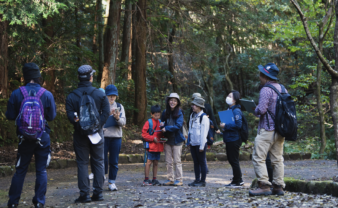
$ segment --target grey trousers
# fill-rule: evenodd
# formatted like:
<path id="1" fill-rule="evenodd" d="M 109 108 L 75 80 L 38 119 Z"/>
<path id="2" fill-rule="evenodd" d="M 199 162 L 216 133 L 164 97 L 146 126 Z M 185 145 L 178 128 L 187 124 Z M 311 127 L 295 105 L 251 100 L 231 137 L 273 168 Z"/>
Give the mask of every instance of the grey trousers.
<path id="1" fill-rule="evenodd" d="M 80 190 L 80 196 L 84 196 L 89 195 L 90 189 L 90 181 L 88 175 L 88 168 L 90 160 L 89 154 L 91 158 L 91 163 L 92 171 L 94 175 L 93 186 L 94 189 L 93 194 L 98 194 L 102 193 L 102 189 L 104 182 L 104 139 L 102 133 L 101 134 L 102 140 L 97 144 L 92 144 L 87 136 L 80 135 L 76 132 L 74 132 L 73 138 L 75 154 L 76 154 L 76 159 L 78 170 L 78 187 Z"/>

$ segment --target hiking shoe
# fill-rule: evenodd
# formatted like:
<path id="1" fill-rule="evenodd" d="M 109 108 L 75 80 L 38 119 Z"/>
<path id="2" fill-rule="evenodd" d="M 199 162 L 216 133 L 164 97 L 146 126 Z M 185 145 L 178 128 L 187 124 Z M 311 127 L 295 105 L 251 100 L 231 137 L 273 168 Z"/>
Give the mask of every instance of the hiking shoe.
<path id="1" fill-rule="evenodd" d="M 174 186 L 183 186 L 183 182 L 176 180 L 173 185 Z"/>
<path id="2" fill-rule="evenodd" d="M 158 180 L 154 179 L 156 180 L 152 180 L 151 184 L 152 182 L 152 185 L 156 186 L 157 185 L 161 185 L 161 184 Z"/>
<path id="3" fill-rule="evenodd" d="M 38 203 L 33 205 L 35 205 L 35 208 L 44 208 L 44 204 Z"/>
<path id="4" fill-rule="evenodd" d="M 143 182 L 143 186 L 148 186 L 153 185 L 151 181 L 149 180 L 144 180 Z"/>
<path id="5" fill-rule="evenodd" d="M 81 196 L 75 200 L 75 203 L 87 203 L 91 202 L 91 199 L 89 195 L 85 195 L 87 196 Z"/>
<path id="6" fill-rule="evenodd" d="M 227 187 L 240 187 L 244 185 L 244 184 L 243 180 L 242 182 L 237 183 L 231 182 L 230 184 L 224 185 Z"/>
<path id="7" fill-rule="evenodd" d="M 161 185 L 166 186 L 171 186 L 175 183 L 173 181 L 167 180 Z"/>
<path id="8" fill-rule="evenodd" d="M 272 195 L 274 195 L 283 196 L 284 194 L 283 187 L 280 185 L 273 184 Z"/>
<path id="9" fill-rule="evenodd" d="M 272 194 L 271 187 L 270 185 L 259 182 L 258 181 L 258 185 L 259 187 L 255 190 L 250 190 L 249 192 L 249 196 L 257 196 L 266 195 L 264 196 L 270 195 Z"/>
<path id="10" fill-rule="evenodd" d="M 198 181 L 194 180 L 196 181 L 192 181 L 194 182 L 188 184 L 188 186 L 194 186 L 194 184 L 200 182 Z"/>
<path id="11" fill-rule="evenodd" d="M 17 208 L 18 206 L 18 204 L 12 204 L 7 206 L 9 207 L 7 208 Z"/>
<path id="12" fill-rule="evenodd" d="M 91 198 L 92 201 L 103 201 L 104 199 L 102 193 L 100 194 L 93 194 Z"/>
<path id="13" fill-rule="evenodd" d="M 89 178 L 89 180 L 93 180 L 94 176 L 94 174 L 92 173 L 88 176 Z"/>
<path id="14" fill-rule="evenodd" d="M 197 187 L 205 187 L 206 186 L 206 182 L 198 181 L 200 182 L 197 182 L 192 186 Z"/>
<path id="15" fill-rule="evenodd" d="M 118 190 L 115 184 L 116 183 L 109 183 L 108 187 L 109 191 L 117 191 Z"/>

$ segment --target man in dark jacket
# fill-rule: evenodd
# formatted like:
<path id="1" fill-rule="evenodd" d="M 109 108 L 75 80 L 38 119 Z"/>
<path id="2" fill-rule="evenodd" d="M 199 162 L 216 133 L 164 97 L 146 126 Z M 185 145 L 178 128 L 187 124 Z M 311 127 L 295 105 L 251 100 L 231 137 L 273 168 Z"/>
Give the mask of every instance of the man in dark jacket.
<path id="1" fill-rule="evenodd" d="M 46 168 L 48 167 L 50 160 L 50 139 L 49 135 L 50 131 L 47 121 L 52 121 L 56 116 L 56 107 L 53 95 L 48 91 L 44 91 L 40 98 L 44 111 L 44 117 L 46 121 L 45 129 L 40 141 L 29 141 L 22 136 L 17 129 L 17 133 L 20 138 L 17 155 L 16 171 L 12 179 L 12 182 L 9 191 L 9 196 L 8 207 L 17 207 L 20 199 L 24 181 L 33 153 L 35 157 L 36 176 L 35 195 L 32 201 L 35 207 L 44 207 L 45 201 L 45 195 L 47 188 L 47 175 Z M 42 81 L 39 67 L 34 63 L 26 63 L 23 67 L 23 74 L 25 82 L 25 89 L 32 97 L 32 93 L 38 93 L 41 88 Z M 18 117 L 22 101 L 23 101 L 24 97 L 20 89 L 16 89 L 12 93 L 8 102 L 6 116 L 10 120 L 14 120 Z"/>
<path id="2" fill-rule="evenodd" d="M 76 203 L 85 203 L 93 201 L 103 201 L 102 190 L 104 182 L 104 140 L 102 128 L 110 114 L 110 109 L 109 102 L 104 92 L 92 86 L 93 78 L 93 74 L 95 72 L 90 65 L 82 65 L 78 70 L 78 77 L 80 81 L 78 88 L 68 95 L 66 101 L 66 108 L 68 119 L 74 126 L 74 132 L 73 137 L 74 143 L 74 147 L 78 169 L 78 186 L 80 190 L 80 197 L 74 201 Z M 74 119 L 74 115 L 75 111 L 79 116 L 80 114 L 81 95 L 85 92 L 93 98 L 100 117 L 100 124 L 98 133 L 101 137 L 98 143 L 91 141 L 87 135 L 82 132 L 79 122 Z M 93 188 L 94 189 L 92 198 L 89 194 L 90 188 L 88 174 L 89 154 L 91 158 L 92 171 L 94 175 Z"/>

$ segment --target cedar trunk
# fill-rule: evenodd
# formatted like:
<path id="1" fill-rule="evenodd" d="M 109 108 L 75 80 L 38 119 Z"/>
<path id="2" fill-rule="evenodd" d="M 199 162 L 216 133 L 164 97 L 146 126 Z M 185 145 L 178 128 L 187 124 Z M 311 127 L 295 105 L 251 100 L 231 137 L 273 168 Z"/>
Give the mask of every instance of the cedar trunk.
<path id="1" fill-rule="evenodd" d="M 48 49 L 45 53 L 43 57 L 44 61 L 45 75 L 45 79 L 43 85 L 44 89 L 45 88 L 53 94 L 55 94 L 55 85 L 54 85 L 56 77 L 55 76 L 55 72 L 54 67 L 49 64 L 49 58 L 50 54 L 49 51 L 53 49 Z M 53 32 L 53 27 L 51 24 L 53 20 L 53 18 L 49 16 L 47 19 L 43 19 L 42 22 L 42 23 L 46 37 L 44 38 L 46 46 L 45 48 L 50 48 L 48 47 L 52 44 Z"/>
<path id="2" fill-rule="evenodd" d="M 129 65 L 130 60 L 129 59 L 130 53 L 131 33 L 132 14 L 131 9 L 132 11 L 132 5 L 131 0 L 126 0 L 125 3 L 125 12 L 123 30 L 122 50 L 121 55 L 121 63 L 123 63 L 123 67 L 121 68 L 123 75 L 126 79 L 130 78 Z"/>
<path id="3" fill-rule="evenodd" d="M 137 14 L 138 12 L 136 3 L 134 3 L 132 7 L 133 11 L 132 18 L 132 47 L 131 45 L 132 51 L 132 67 L 131 65 L 132 71 L 132 79 L 134 80 L 134 84 L 136 81 L 136 62 L 136 47 L 137 43 L 136 38 L 137 37 L 136 32 L 137 18 Z"/>
<path id="4" fill-rule="evenodd" d="M 120 24 L 121 0 L 111 0 L 110 3 L 109 14 L 106 33 L 106 39 L 104 57 L 104 63 L 102 76 L 101 83 L 101 88 L 105 89 L 106 86 L 110 84 L 115 84 L 116 72 L 116 67 L 118 52 L 118 44 L 120 28 Z"/>
<path id="5" fill-rule="evenodd" d="M 8 96 L 7 92 L 8 82 L 8 33 L 7 35 L 8 22 L 2 20 L 2 16 L 0 13 L 0 94 L 3 98 L 7 98 Z"/>
<path id="6" fill-rule="evenodd" d="M 136 9 L 138 10 L 137 15 L 137 21 L 135 26 L 136 30 L 136 60 L 135 73 L 136 77 L 135 82 L 135 107 L 137 110 L 134 114 L 134 123 L 138 125 L 138 126 L 142 126 L 146 119 L 147 119 L 146 114 L 147 101 L 146 88 L 146 40 L 147 36 L 146 13 L 146 0 L 138 0 Z"/>
<path id="7" fill-rule="evenodd" d="M 97 15 L 98 34 L 98 39 L 99 55 L 98 66 L 98 70 L 97 81 L 100 82 L 102 77 L 103 63 L 104 54 L 103 41 L 103 29 L 104 25 L 103 18 L 103 14 L 102 2 L 101 0 L 97 0 L 97 9 L 98 9 L 97 13 L 98 17 Z"/>
<path id="8" fill-rule="evenodd" d="M 173 88 L 173 92 L 177 92 L 178 94 L 178 88 L 175 76 L 174 63 L 173 46 L 173 40 L 176 32 L 176 28 L 175 24 L 174 24 L 171 32 L 169 36 L 169 40 L 168 51 L 169 52 L 168 61 L 169 70 L 171 74 L 171 78 L 170 80 Z"/>
<path id="9" fill-rule="evenodd" d="M 337 166 L 338 164 L 338 77 L 336 77 L 332 76 L 332 82 L 330 92 L 330 98 L 332 116 L 334 128 L 335 142 L 336 148 L 336 152 Z M 334 42 L 335 60 L 335 71 L 338 71 L 338 0 L 335 0 L 335 7 L 336 19 L 334 37 Z"/>

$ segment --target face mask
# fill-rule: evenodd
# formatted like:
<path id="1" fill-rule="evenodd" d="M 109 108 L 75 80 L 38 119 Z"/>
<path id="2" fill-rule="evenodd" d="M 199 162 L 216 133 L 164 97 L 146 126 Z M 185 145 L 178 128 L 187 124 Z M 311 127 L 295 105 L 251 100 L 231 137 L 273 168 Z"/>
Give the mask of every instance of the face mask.
<path id="1" fill-rule="evenodd" d="M 226 100 L 226 102 L 228 105 L 232 105 L 233 103 L 233 99 L 229 97 L 227 97 Z"/>

